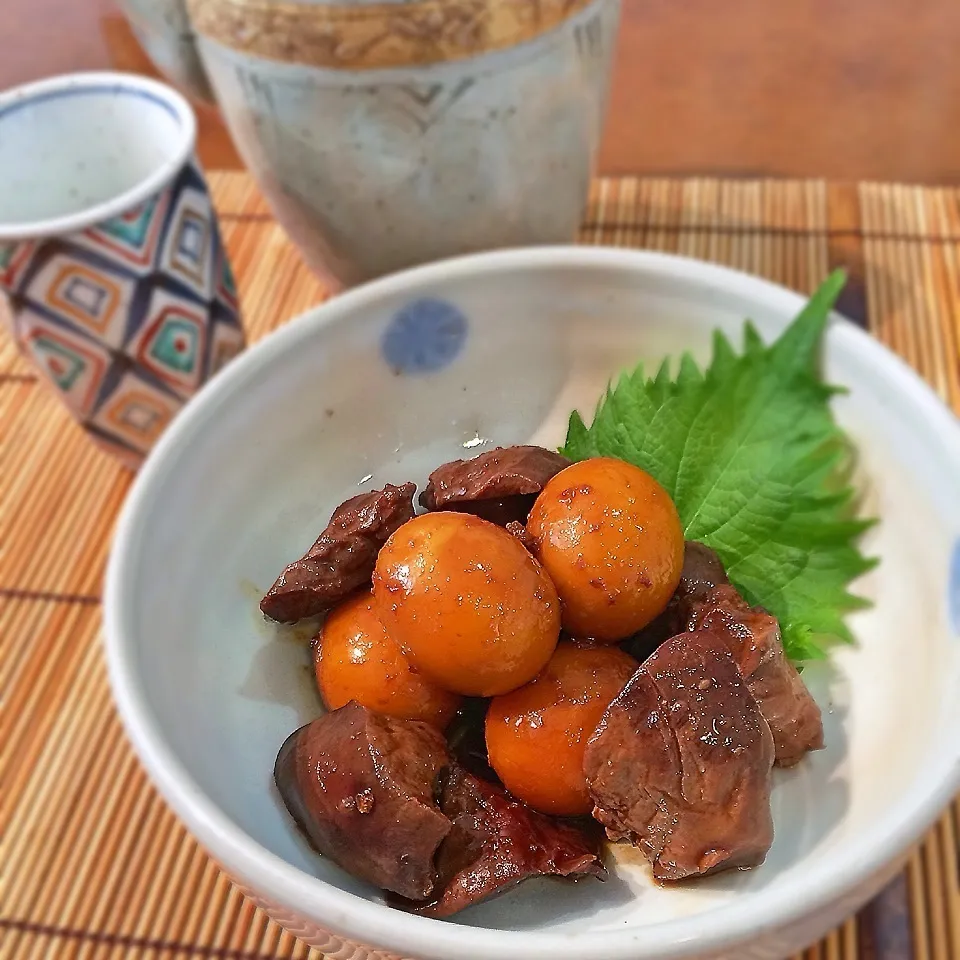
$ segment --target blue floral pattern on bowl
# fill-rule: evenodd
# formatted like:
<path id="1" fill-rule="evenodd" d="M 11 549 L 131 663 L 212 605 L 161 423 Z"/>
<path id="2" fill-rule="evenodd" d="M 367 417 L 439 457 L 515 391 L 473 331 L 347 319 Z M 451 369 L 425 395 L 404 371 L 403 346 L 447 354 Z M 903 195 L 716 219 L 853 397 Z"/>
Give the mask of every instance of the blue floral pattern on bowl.
<path id="1" fill-rule="evenodd" d="M 383 335 L 382 344 L 383 356 L 390 367 L 401 374 L 423 374 L 437 371 L 449 365 L 461 351 L 467 338 L 468 328 L 467 318 L 459 308 L 447 301 L 433 298 L 422 298 L 407 304 L 394 315 Z"/>

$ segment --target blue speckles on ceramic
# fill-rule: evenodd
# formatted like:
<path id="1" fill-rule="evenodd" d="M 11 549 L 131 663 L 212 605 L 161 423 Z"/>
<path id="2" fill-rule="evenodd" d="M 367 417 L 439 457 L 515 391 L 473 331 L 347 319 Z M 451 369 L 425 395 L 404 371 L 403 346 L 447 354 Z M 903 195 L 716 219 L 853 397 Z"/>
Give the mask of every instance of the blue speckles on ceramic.
<path id="1" fill-rule="evenodd" d="M 958 539 L 954 546 L 951 560 L 948 583 L 948 605 L 952 627 L 955 633 L 960 634 L 960 539 Z"/>
<path id="2" fill-rule="evenodd" d="M 382 341 L 383 356 L 389 366 L 401 374 L 420 374 L 438 371 L 451 363 L 460 352 L 467 338 L 468 324 L 466 316 L 453 304 L 440 299 L 424 298 L 410 303 L 396 313 L 384 333 Z"/>

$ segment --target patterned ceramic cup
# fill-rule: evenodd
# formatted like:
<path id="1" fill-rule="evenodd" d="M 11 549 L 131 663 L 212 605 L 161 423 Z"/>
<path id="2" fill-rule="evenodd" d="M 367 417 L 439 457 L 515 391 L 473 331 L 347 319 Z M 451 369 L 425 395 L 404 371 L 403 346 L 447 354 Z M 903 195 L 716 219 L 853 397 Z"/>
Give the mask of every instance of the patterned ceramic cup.
<path id="1" fill-rule="evenodd" d="M 93 439 L 135 469 L 174 415 L 191 395 L 245 345 L 234 284 L 202 172 L 193 154 L 197 124 L 185 98 L 165 85 L 128 74 L 90 73 L 57 77 L 0 94 L 0 294 L 8 297 L 14 337 Z"/>

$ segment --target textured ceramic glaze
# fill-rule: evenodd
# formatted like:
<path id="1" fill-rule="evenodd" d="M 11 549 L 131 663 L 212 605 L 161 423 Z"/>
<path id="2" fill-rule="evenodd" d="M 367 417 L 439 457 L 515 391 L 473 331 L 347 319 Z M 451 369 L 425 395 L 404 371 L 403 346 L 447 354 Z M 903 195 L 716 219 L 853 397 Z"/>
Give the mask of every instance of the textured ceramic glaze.
<path id="1" fill-rule="evenodd" d="M 213 97 L 196 45 L 196 41 L 186 9 L 185 0 L 120 0 L 120 5 L 138 38 L 157 68 L 169 79 L 197 100 L 211 101 Z"/>
<path id="2" fill-rule="evenodd" d="M 349 283 L 452 254 L 495 247 L 571 241 L 580 223 L 601 131 L 620 0 L 583 0 L 570 3 L 488 0 L 444 4 L 429 2 L 342 6 L 247 3 L 231 0 L 192 0 L 190 7 L 206 68 L 238 149 L 259 182 L 278 217 L 313 268 Z"/>
<path id="3" fill-rule="evenodd" d="M 186 101 L 167 86 L 120 74 L 82 74 L 29 86 L 0 97 L 0 293 L 10 301 L 14 339 L 97 443 L 135 468 L 185 402 L 201 385 L 244 347 L 235 287 L 202 171 L 192 154 L 194 122 Z"/>
<path id="4" fill-rule="evenodd" d="M 878 891 L 960 786 L 960 623 L 951 622 L 960 590 L 959 426 L 930 389 L 902 362 L 848 322 L 832 323 L 826 338 L 825 374 L 848 391 L 834 399 L 836 416 L 856 444 L 863 510 L 880 518 L 862 546 L 882 563 L 855 585 L 874 605 L 847 618 L 857 642 L 806 668 L 804 678 L 824 712 L 826 747 L 774 776 L 774 844 L 761 868 L 668 887 L 655 884 L 642 857 L 628 845 L 610 845 L 608 882 L 533 880 L 444 922 L 410 916 L 385 906 L 379 892 L 310 851 L 271 786 L 272 763 L 285 736 L 320 712 L 306 644 L 264 623 L 257 601 L 285 563 L 308 548 L 338 502 L 366 489 L 411 480 L 421 485 L 436 465 L 503 443 L 561 443 L 572 408 L 589 415 L 610 377 L 642 359 L 653 371 L 665 356 L 709 356 L 712 331 L 719 326 L 739 343 L 745 316 L 770 341 L 801 308 L 804 298 L 763 281 L 693 260 L 612 249 L 550 248 L 481 255 L 424 267 L 343 294 L 270 335 L 231 364 L 168 431 L 138 479 L 119 525 L 104 596 L 107 650 L 115 698 L 138 753 L 175 812 L 255 901 L 292 932 L 338 960 L 782 960 L 819 938 Z"/>
<path id="5" fill-rule="evenodd" d="M 515 47 L 549 32 L 592 4 L 594 0 L 388 0 L 384 4 L 362 0 L 288 2 L 273 0 L 190 0 L 194 26 L 205 36 L 235 50 L 283 62 L 341 69 L 365 69 L 420 66 L 454 61 Z"/>

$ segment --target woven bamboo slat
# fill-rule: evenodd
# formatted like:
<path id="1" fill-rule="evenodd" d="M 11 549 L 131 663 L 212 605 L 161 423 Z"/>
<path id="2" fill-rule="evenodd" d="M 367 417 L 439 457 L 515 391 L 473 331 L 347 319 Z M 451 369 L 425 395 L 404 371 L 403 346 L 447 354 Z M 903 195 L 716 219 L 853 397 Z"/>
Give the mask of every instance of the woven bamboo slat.
<path id="1" fill-rule="evenodd" d="M 120 960 L 321 960 L 246 901 L 184 831 L 150 786 L 126 742 L 111 703 L 99 643 L 101 583 L 113 524 L 131 479 L 124 470 L 90 444 L 15 349 L 6 333 L 0 333 L 0 861 L 0 955 L 5 960 L 51 957 Z M 581 238 L 582 242 L 644 247 L 700 257 L 757 273 L 809 293 L 832 266 L 846 265 L 852 274 L 841 309 L 904 357 L 960 413 L 960 190 L 873 184 L 849 185 L 818 182 L 628 179 L 595 182 Z M 960 804 L 954 804 L 913 855 L 904 874 L 874 903 L 802 955 L 803 960 L 960 960 Z M 247 174 L 214 172 L 210 178 L 252 341 L 323 298 L 327 292 L 306 269 Z"/>

